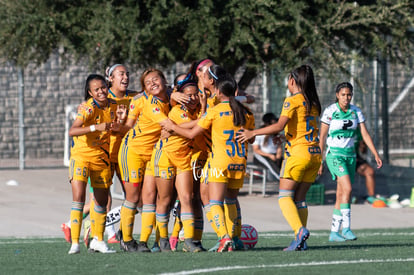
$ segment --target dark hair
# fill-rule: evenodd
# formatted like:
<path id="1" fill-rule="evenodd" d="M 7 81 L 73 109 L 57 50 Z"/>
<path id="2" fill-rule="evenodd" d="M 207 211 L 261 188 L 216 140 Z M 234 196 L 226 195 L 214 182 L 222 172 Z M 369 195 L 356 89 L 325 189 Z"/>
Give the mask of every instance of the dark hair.
<path id="1" fill-rule="evenodd" d="M 308 65 L 302 65 L 291 72 L 290 76 L 295 80 L 296 84 L 304 96 L 307 104 L 306 108 L 307 110 L 307 114 L 310 115 L 311 107 L 316 106 L 319 116 L 321 112 L 321 106 L 317 92 L 315 82 L 314 76 L 312 68 Z"/>
<path id="2" fill-rule="evenodd" d="M 167 81 L 163 72 L 157 69 L 153 68 L 147 68 L 142 74 L 140 79 L 141 85 L 142 90 L 144 91 L 145 89 L 145 85 L 144 80 L 147 75 L 155 71 L 164 82 L 166 86 Z"/>
<path id="3" fill-rule="evenodd" d="M 218 79 L 223 77 L 227 75 L 227 73 L 225 69 L 222 66 L 218 65 L 212 65 L 208 70 L 208 75 L 209 79 L 213 79 L 215 87 L 217 82 Z M 236 83 L 236 87 L 237 89 L 237 85 Z M 232 77 L 231 74 L 230 76 Z"/>
<path id="4" fill-rule="evenodd" d="M 246 124 L 246 114 L 252 114 L 251 111 L 242 104 L 235 99 L 235 95 L 237 88 L 237 84 L 233 77 L 229 73 L 225 73 L 227 74 L 222 75 L 216 79 L 215 86 L 219 91 L 229 98 L 229 103 L 233 113 L 233 122 L 235 126 L 242 126 Z"/>
<path id="5" fill-rule="evenodd" d="M 273 120 L 278 121 L 278 117 L 273 113 L 267 113 L 263 115 L 262 119 L 263 123 L 264 123 L 267 125 L 273 124 L 272 123 Z"/>
<path id="6" fill-rule="evenodd" d="M 89 92 L 90 92 L 90 82 L 93 80 L 100 80 L 104 82 L 106 86 L 106 82 L 105 79 L 102 75 L 96 74 L 91 74 L 87 77 L 85 85 L 85 90 L 84 96 L 85 100 L 87 100 L 92 97 Z"/>
<path id="7" fill-rule="evenodd" d="M 350 91 L 352 95 L 353 93 L 353 87 L 351 83 L 347 82 L 344 82 L 340 83 L 336 86 L 335 93 L 338 94 L 340 90 L 344 88 L 348 88 Z M 336 98 L 336 102 L 338 102 L 338 98 Z"/>
<path id="8" fill-rule="evenodd" d="M 191 86 L 195 86 L 198 90 L 197 82 L 193 81 L 195 80 L 188 79 L 187 80 L 183 80 L 181 83 L 176 86 L 178 92 L 183 92 L 184 88 Z"/>
<path id="9" fill-rule="evenodd" d="M 187 74 L 187 76 L 193 80 L 194 81 L 198 83 L 199 80 L 196 74 L 197 70 L 201 70 L 206 64 L 210 62 L 214 64 L 214 61 L 210 60 L 212 59 L 205 58 L 207 59 L 203 59 L 196 61 L 194 61 L 191 65 L 189 70 Z"/>
<path id="10" fill-rule="evenodd" d="M 178 73 L 174 79 L 173 84 L 175 88 L 177 86 L 179 81 L 178 82 L 178 78 L 182 77 L 183 76 L 187 76 L 187 74 L 185 73 L 179 73 L 179 75 Z"/>

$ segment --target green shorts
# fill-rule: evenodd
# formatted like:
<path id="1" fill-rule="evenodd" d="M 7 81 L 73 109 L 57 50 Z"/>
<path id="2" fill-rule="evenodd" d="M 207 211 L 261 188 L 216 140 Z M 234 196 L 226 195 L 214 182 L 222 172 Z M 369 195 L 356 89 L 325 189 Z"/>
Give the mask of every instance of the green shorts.
<path id="1" fill-rule="evenodd" d="M 352 184 L 354 182 L 356 166 L 356 158 L 354 157 L 335 156 L 330 153 L 328 153 L 326 158 L 326 162 L 330 172 L 334 181 L 337 177 L 341 177 L 347 175 L 349 175 Z"/>

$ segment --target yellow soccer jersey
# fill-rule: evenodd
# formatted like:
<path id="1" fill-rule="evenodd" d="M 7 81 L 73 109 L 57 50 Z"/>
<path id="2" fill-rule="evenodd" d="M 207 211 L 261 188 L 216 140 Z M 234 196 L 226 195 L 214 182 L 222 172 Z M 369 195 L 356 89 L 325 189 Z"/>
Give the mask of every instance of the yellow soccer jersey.
<path id="1" fill-rule="evenodd" d="M 177 135 L 173 135 L 168 138 L 164 140 L 160 140 L 158 143 L 157 148 L 170 153 L 175 153 L 184 156 L 188 155 L 191 152 L 193 140 Z M 198 111 L 196 111 L 192 114 L 187 110 L 185 106 L 179 105 L 175 105 L 171 110 L 168 115 L 171 121 L 175 122 L 178 125 L 197 119 Z"/>
<path id="2" fill-rule="evenodd" d="M 154 146 L 159 139 L 161 131 L 161 127 L 159 123 L 167 118 L 170 108 L 169 102 L 163 102 L 158 98 L 150 95 L 143 105 L 142 111 L 139 116 L 136 124 L 133 129 L 130 130 L 127 135 L 124 139 L 128 143 L 128 147 L 143 155 L 151 155 Z"/>
<path id="3" fill-rule="evenodd" d="M 285 151 L 286 156 L 294 155 L 309 159 L 316 154 L 320 154 L 318 134 L 319 136 L 319 115 L 315 106 L 312 106 L 310 115 L 306 115 L 306 102 L 303 94 L 298 93 L 285 99 L 280 116 L 285 116 L 289 118 L 288 122 L 285 127 L 286 144 Z"/>
<path id="4" fill-rule="evenodd" d="M 148 96 L 145 92 L 143 92 L 137 95 L 130 101 L 128 114 L 128 118 L 134 119 L 136 122 L 138 118 L 143 109 L 143 107 L 146 101 L 149 97 Z"/>
<path id="5" fill-rule="evenodd" d="M 211 126 L 212 146 L 212 159 L 210 163 L 210 169 L 209 173 L 221 173 L 228 178 L 241 179 L 244 175 L 247 156 L 247 142 L 240 144 L 235 140 L 236 134 L 241 128 L 240 126 L 235 126 L 233 123 L 233 113 L 229 104 L 226 100 L 211 109 L 210 107 L 197 124 L 204 129 L 209 129 Z M 246 123 L 243 128 L 251 130 L 254 129 L 254 116 L 246 114 Z"/>
<path id="6" fill-rule="evenodd" d="M 118 162 L 118 153 L 120 145 L 122 141 L 123 136 L 119 133 L 111 133 L 110 140 L 110 158 L 111 162 Z M 108 98 L 110 98 L 114 100 L 117 104 L 118 105 L 124 105 L 128 107 L 132 98 L 137 95 L 137 91 L 133 91 L 127 90 L 125 96 L 122 98 L 116 97 L 116 96 L 110 89 L 109 91 Z"/>
<path id="7" fill-rule="evenodd" d="M 87 160 L 93 162 L 92 160 L 97 160 L 101 159 L 105 161 L 109 161 L 109 132 L 107 131 L 100 132 L 99 130 L 94 132 L 91 132 L 84 135 L 73 137 L 71 152 L 71 157 Z M 83 127 L 88 127 L 92 125 L 103 123 L 109 123 L 113 121 L 116 115 L 117 103 L 113 100 L 108 98 L 108 106 L 103 108 L 100 107 L 98 103 L 91 98 L 85 104 L 85 108 L 79 108 L 77 118 L 83 120 Z"/>

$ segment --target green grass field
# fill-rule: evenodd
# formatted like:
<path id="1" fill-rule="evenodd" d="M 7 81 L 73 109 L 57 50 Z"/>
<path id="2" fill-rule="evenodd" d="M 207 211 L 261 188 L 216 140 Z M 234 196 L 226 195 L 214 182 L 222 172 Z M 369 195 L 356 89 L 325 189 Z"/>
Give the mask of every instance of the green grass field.
<path id="1" fill-rule="evenodd" d="M 353 274 L 414 274 L 414 228 L 404 229 L 354 230 L 359 240 L 342 243 L 328 243 L 328 231 L 312 231 L 308 242 L 309 250 L 298 252 L 283 252 L 282 249 L 289 244 L 293 237 L 291 232 L 275 232 L 259 233 L 259 241 L 254 250 L 220 253 L 205 252 L 192 254 L 183 252 L 165 253 L 123 253 L 119 251 L 119 245 L 109 245 L 118 250 L 116 254 L 87 253 L 86 247 L 81 246 L 81 254 L 73 255 L 67 255 L 70 245 L 61 238 L 0 238 L 0 274 L 152 274 L 199 274 L 203 273 L 226 274 Z M 213 247 L 216 239 L 211 233 L 204 236 L 203 244 L 207 248 Z M 180 243 L 179 249 L 183 248 Z"/>

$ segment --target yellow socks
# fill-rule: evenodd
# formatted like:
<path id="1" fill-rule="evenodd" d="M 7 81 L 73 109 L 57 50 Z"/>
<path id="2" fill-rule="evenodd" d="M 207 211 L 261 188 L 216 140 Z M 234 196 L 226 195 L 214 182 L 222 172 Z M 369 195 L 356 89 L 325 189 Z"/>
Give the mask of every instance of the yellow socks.
<path id="1" fill-rule="evenodd" d="M 184 237 L 185 239 L 189 239 L 194 237 L 194 217 L 193 213 L 181 213 L 181 220 L 183 225 L 184 233 Z"/>
<path id="2" fill-rule="evenodd" d="M 307 226 L 308 212 L 308 208 L 306 202 L 307 201 L 298 201 L 296 202 L 295 202 L 302 225 L 305 227 Z"/>
<path id="3" fill-rule="evenodd" d="M 218 237 L 221 238 L 229 234 L 228 233 L 226 226 L 225 219 L 224 215 L 223 202 L 221 201 L 210 200 L 210 206 L 213 223 L 215 223 L 217 229 Z"/>
<path id="4" fill-rule="evenodd" d="M 279 204 L 283 215 L 286 220 L 294 231 L 296 235 L 300 228 L 301 227 L 303 226 L 301 220 L 299 216 L 298 210 L 293 200 L 294 195 L 294 191 L 292 190 L 279 190 Z"/>
<path id="5" fill-rule="evenodd" d="M 95 203 L 94 210 L 94 221 L 91 223 L 94 223 L 95 229 L 95 233 L 94 237 L 97 237 L 98 241 L 103 241 L 104 233 L 105 229 L 106 217 L 106 204 L 105 206 L 101 206 Z"/>
<path id="6" fill-rule="evenodd" d="M 84 203 L 80 202 L 72 201 L 71 214 L 70 212 L 71 230 L 71 235 L 72 243 L 79 243 L 79 238 L 82 224 L 82 220 Z"/>
<path id="7" fill-rule="evenodd" d="M 125 200 L 123 203 L 121 210 L 121 224 L 123 240 L 125 242 L 131 241 L 133 238 L 132 233 L 133 235 L 133 229 L 137 204 Z"/>
<path id="8" fill-rule="evenodd" d="M 144 204 L 142 208 L 141 217 L 141 230 L 140 241 L 143 242 L 147 243 L 150 236 L 152 232 L 154 226 L 155 216 L 155 208 L 156 208 L 155 204 Z"/>
<path id="9" fill-rule="evenodd" d="M 236 199 L 225 198 L 224 209 L 226 224 L 226 228 L 229 235 L 232 239 L 235 235 L 235 227 L 237 223 L 238 214 L 237 212 Z"/>

